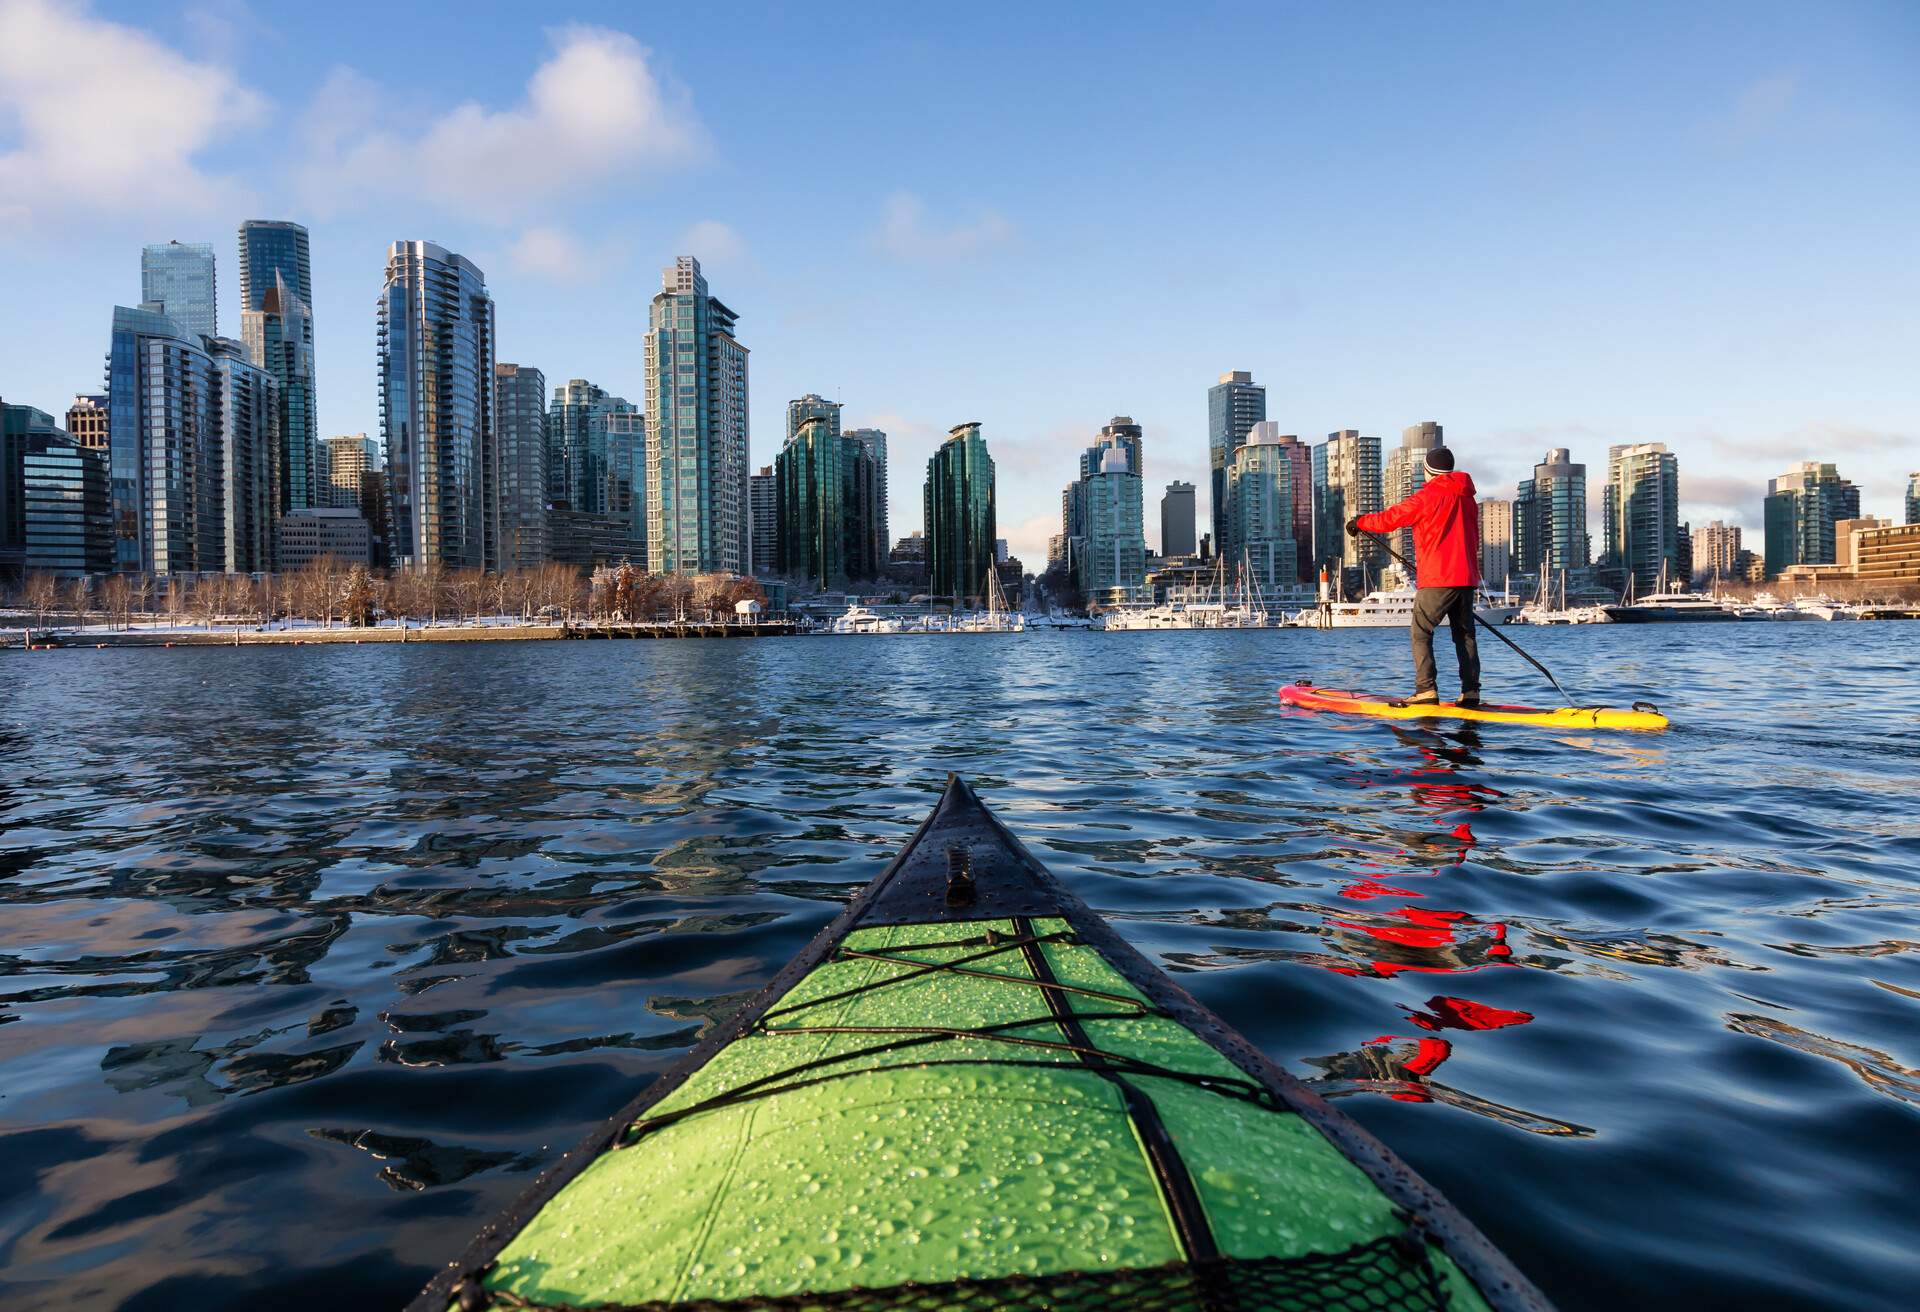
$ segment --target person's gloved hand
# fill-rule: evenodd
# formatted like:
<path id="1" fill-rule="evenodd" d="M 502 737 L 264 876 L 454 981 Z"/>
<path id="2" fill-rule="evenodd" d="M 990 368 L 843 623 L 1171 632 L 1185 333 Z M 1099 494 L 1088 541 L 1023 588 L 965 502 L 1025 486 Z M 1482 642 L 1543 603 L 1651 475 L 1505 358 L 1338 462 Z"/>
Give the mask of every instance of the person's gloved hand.
<path id="1" fill-rule="evenodd" d="M 1348 520 L 1345 526 L 1346 533 L 1350 536 L 1357 537 L 1360 533 L 1359 523 L 1357 518 L 1353 518 Z"/>

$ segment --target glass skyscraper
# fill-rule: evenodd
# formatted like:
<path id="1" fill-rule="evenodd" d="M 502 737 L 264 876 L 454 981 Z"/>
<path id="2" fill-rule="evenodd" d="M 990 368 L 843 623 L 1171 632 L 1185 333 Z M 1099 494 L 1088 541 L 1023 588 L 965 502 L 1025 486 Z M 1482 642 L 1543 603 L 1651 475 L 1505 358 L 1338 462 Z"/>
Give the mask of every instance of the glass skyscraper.
<path id="1" fill-rule="evenodd" d="M 838 430 L 838 406 L 829 403 L 831 414 L 797 401 L 789 404 L 790 435 L 774 463 L 777 491 L 777 572 L 824 590 L 838 585 L 847 576 L 844 445 Z"/>
<path id="2" fill-rule="evenodd" d="M 1139 471 L 1140 429 L 1117 419 L 1104 430 L 1102 440 L 1082 456 L 1081 489 L 1084 543 L 1079 563 L 1081 588 L 1090 600 L 1130 600 L 1139 598 L 1145 579 L 1144 502 L 1143 479 Z"/>
<path id="3" fill-rule="evenodd" d="M 480 568 L 496 557 L 486 532 L 487 507 L 496 500 L 494 436 L 495 313 L 481 270 L 468 259 L 425 240 L 393 243 L 377 311 L 377 338 L 383 444 L 389 476 L 390 552 L 396 568 Z"/>
<path id="4" fill-rule="evenodd" d="M 1314 493 L 1312 452 L 1296 435 L 1280 433 L 1278 423 L 1262 421 L 1251 427 L 1243 445 L 1259 444 L 1272 448 L 1272 454 L 1263 454 L 1263 462 L 1279 459 L 1289 463 L 1289 494 L 1291 498 L 1289 528 L 1294 544 L 1295 577 L 1276 580 L 1263 586 L 1290 586 L 1311 581 L 1314 569 Z M 1216 544 L 1226 560 L 1230 573 L 1245 564 L 1243 545 L 1236 536 L 1238 519 L 1230 512 L 1227 526 L 1228 540 Z"/>
<path id="5" fill-rule="evenodd" d="M 1920 472 L 1913 472 L 1909 477 L 1905 493 L 1904 506 L 1904 523 L 1908 525 L 1920 524 Z"/>
<path id="6" fill-rule="evenodd" d="M 229 573 L 271 572 L 275 565 L 276 523 L 283 500 L 278 481 L 285 466 L 279 424 L 283 413 L 276 378 L 270 371 L 252 362 L 245 345 L 230 339 L 207 339 L 218 387 L 220 525 L 222 537 L 222 566 Z"/>
<path id="7" fill-rule="evenodd" d="M 551 500 L 565 503 L 574 511 L 599 515 L 610 515 L 609 494 L 608 418 L 613 414 L 636 413 L 632 403 L 586 380 L 574 379 L 554 387 L 548 415 L 548 487 Z"/>
<path id="8" fill-rule="evenodd" d="M 976 421 L 955 425 L 946 441 L 929 460 L 923 499 L 932 593 L 962 601 L 983 599 L 986 594 L 988 573 L 994 568 L 994 546 L 997 533 L 994 465 Z"/>
<path id="9" fill-rule="evenodd" d="M 1403 429 L 1402 443 L 1389 454 L 1383 469 L 1382 499 L 1385 506 L 1395 505 L 1411 496 L 1423 486 L 1426 479 L 1425 457 L 1428 452 L 1444 444 L 1443 429 L 1437 422 L 1426 421 Z M 1406 560 L 1418 564 L 1411 527 L 1395 530 L 1390 536 L 1394 547 Z"/>
<path id="10" fill-rule="evenodd" d="M 874 577 L 884 573 L 892 544 L 890 536 L 890 516 L 888 506 L 888 440 L 885 431 L 870 427 L 846 430 L 844 437 L 861 442 L 874 464 L 874 508 L 871 528 Z"/>
<path id="11" fill-rule="evenodd" d="M 502 570 L 538 568 L 549 561 L 548 518 L 548 431 L 547 388 L 543 372 L 532 366 L 498 361 L 495 367 L 495 413 L 498 471 L 493 532 L 499 542 L 498 563 Z"/>
<path id="12" fill-rule="evenodd" d="M 106 572 L 111 568 L 112 552 L 106 452 L 81 446 L 66 435 L 57 431 L 26 434 L 21 464 L 24 511 L 24 567 L 27 572 L 47 572 L 61 579 L 73 579 Z"/>
<path id="13" fill-rule="evenodd" d="M 1167 485 L 1161 504 L 1161 541 L 1160 550 L 1163 558 L 1194 554 L 1197 549 L 1194 484 L 1182 481 L 1175 481 Z"/>
<path id="14" fill-rule="evenodd" d="M 1513 508 L 1513 568 L 1523 573 L 1554 575 L 1560 571 L 1583 569 L 1592 563 L 1587 502 L 1587 466 L 1571 461 L 1569 449 L 1558 448 L 1548 451 L 1529 477 L 1519 482 Z"/>
<path id="15" fill-rule="evenodd" d="M 683 256 L 663 272 L 663 289 L 652 301 L 645 345 L 647 436 L 647 544 L 649 569 L 655 572 L 744 572 L 750 558 L 748 487 L 748 351 L 736 339 L 737 315 L 711 294 L 696 258 Z"/>
<path id="16" fill-rule="evenodd" d="M 1604 564 L 1617 573 L 1622 587 L 1630 585 L 1637 596 L 1652 593 L 1660 587 L 1663 579 L 1678 584 L 1679 540 L 1677 459 L 1659 442 L 1612 446 L 1609 450 L 1608 481 L 1603 489 Z"/>
<path id="17" fill-rule="evenodd" d="M 1211 520 L 1214 548 L 1217 553 L 1228 534 L 1226 514 L 1227 473 L 1233 454 L 1254 424 L 1266 419 L 1266 389 L 1253 382 L 1249 371 L 1232 371 L 1221 375 L 1217 384 L 1209 389 L 1209 452 L 1211 471 Z"/>
<path id="18" fill-rule="evenodd" d="M 303 226 L 285 220 L 246 220 L 238 229 L 238 258 L 242 317 L 241 334 L 253 363 L 271 371 L 279 385 L 281 448 L 278 478 L 279 511 L 328 506 L 331 492 L 322 484 L 315 377 L 315 340 L 308 232 Z"/>
<path id="19" fill-rule="evenodd" d="M 1802 461 L 1771 482 L 1763 505 L 1765 573 L 1770 579 L 1793 565 L 1834 564 L 1836 557 L 1836 522 L 1859 517 L 1859 488 L 1838 475 L 1836 465 Z"/>
<path id="20" fill-rule="evenodd" d="M 766 466 L 750 478 L 751 550 L 751 568 L 753 573 L 770 575 L 778 572 L 779 550 L 779 483 L 772 466 Z"/>
<path id="21" fill-rule="evenodd" d="M 169 316 L 183 331 L 198 337 L 218 334 L 215 257 L 211 243 L 184 243 L 172 241 L 142 248 L 142 308 Z"/>
<path id="22" fill-rule="evenodd" d="M 1263 593 L 1292 588 L 1300 580 L 1296 493 L 1300 464 L 1289 448 L 1300 444 L 1257 425 L 1236 452 L 1229 470 L 1227 499 L 1229 539 L 1236 553 L 1228 559 L 1229 578 L 1242 577 L 1247 584 Z"/>
<path id="23" fill-rule="evenodd" d="M 611 411 L 604 418 L 607 454 L 604 480 L 607 511 L 625 537 L 625 544 L 631 560 L 643 567 L 647 557 L 645 502 L 647 417 L 636 408 L 629 405 L 622 409 Z"/>

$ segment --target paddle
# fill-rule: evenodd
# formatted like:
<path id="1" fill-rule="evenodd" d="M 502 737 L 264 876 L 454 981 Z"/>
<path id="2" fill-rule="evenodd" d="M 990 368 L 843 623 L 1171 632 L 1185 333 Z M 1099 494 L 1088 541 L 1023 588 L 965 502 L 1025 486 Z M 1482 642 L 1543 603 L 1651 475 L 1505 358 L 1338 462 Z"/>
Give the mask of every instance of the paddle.
<path id="1" fill-rule="evenodd" d="M 1570 706 L 1575 702 L 1548 669 L 1502 633 L 1499 627 L 1484 619 L 1470 605 L 1469 609 L 1475 621 L 1499 639 L 1545 676 L 1559 694 Z M 1388 536 L 1367 530 L 1360 530 L 1378 539 L 1387 552 L 1412 575 L 1416 573 L 1415 567 L 1395 550 Z"/>

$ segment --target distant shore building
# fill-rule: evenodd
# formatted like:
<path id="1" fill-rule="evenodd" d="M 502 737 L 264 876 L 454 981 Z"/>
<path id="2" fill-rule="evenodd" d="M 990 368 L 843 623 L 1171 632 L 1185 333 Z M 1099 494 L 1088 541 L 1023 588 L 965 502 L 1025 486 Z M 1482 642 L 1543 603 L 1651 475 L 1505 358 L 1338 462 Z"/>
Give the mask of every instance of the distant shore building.
<path id="1" fill-rule="evenodd" d="M 1435 421 L 1425 421 L 1403 429 L 1401 444 L 1387 456 L 1382 475 L 1382 498 L 1385 506 L 1395 505 L 1411 496 L 1423 486 L 1426 479 L 1425 458 L 1427 453 L 1444 444 L 1443 427 Z M 1406 560 L 1418 564 L 1412 528 L 1402 528 L 1390 534 L 1394 547 Z"/>
<path id="2" fill-rule="evenodd" d="M 824 591 L 839 586 L 847 577 L 844 450 L 838 428 L 836 404 L 829 415 L 817 409 L 795 410 L 801 401 L 789 405 L 790 434 L 774 463 L 777 492 L 777 569 L 780 574 L 804 581 Z"/>
<path id="3" fill-rule="evenodd" d="M 29 574 L 48 573 L 61 580 L 106 572 L 112 564 L 106 451 L 80 446 L 48 413 L 31 406 L 0 402 L 0 581 L 17 582 Z"/>
<path id="4" fill-rule="evenodd" d="M 381 452 L 378 440 L 369 438 L 363 433 L 329 437 L 319 446 L 320 508 L 360 509 L 365 492 L 366 477 L 381 469 Z"/>
<path id="5" fill-rule="evenodd" d="M 976 601 L 985 598 L 989 573 L 994 567 L 993 545 L 997 536 L 995 468 L 977 422 L 966 422 L 951 428 L 949 437 L 929 460 L 923 495 L 931 592 L 937 595 Z"/>
<path id="6" fill-rule="evenodd" d="M 1636 596 L 1657 591 L 1664 579 L 1670 584 L 1681 582 L 1676 573 L 1679 560 L 1678 477 L 1676 457 L 1660 442 L 1616 445 L 1609 448 L 1608 480 L 1603 489 L 1604 563 L 1623 587 L 1630 583 Z"/>
<path id="7" fill-rule="evenodd" d="M 161 574 L 270 570 L 273 558 L 272 521 L 278 502 L 279 434 L 277 383 L 270 372 L 251 363 L 240 341 L 188 333 L 166 314 L 116 306 L 108 358 L 109 491 L 112 503 L 115 570 Z"/>
<path id="8" fill-rule="evenodd" d="M 1715 519 L 1692 530 L 1693 574 L 1695 578 L 1717 578 L 1729 581 L 1741 581 L 1739 562 L 1742 552 L 1742 529 Z"/>
<path id="9" fill-rule="evenodd" d="M 1904 523 L 1908 525 L 1920 524 L 1920 472 L 1915 472 L 1909 475 L 1904 501 Z"/>
<path id="10" fill-rule="evenodd" d="M 750 509 L 752 552 L 751 557 L 752 572 L 762 575 L 777 573 L 778 547 L 778 480 L 772 466 L 765 466 L 750 478 Z"/>
<path id="11" fill-rule="evenodd" d="M 1281 435 L 1262 424 L 1251 429 L 1247 441 L 1236 450 L 1229 470 L 1227 500 L 1230 553 L 1226 560 L 1228 578 L 1243 577 L 1246 584 L 1265 594 L 1292 589 L 1300 580 L 1296 490 L 1301 466 L 1292 453 L 1301 447 L 1296 438 Z"/>
<path id="12" fill-rule="evenodd" d="M 1310 583 L 1314 575 L 1314 542 L 1315 524 L 1312 450 L 1295 435 L 1281 433 L 1278 424 L 1271 421 L 1261 421 L 1250 428 L 1245 441 L 1246 446 L 1257 443 L 1275 450 L 1262 456 L 1262 462 L 1280 458 L 1290 465 L 1289 492 L 1291 500 L 1288 522 L 1294 545 L 1295 574 L 1293 578 L 1280 580 L 1271 586 L 1290 586 L 1295 583 Z M 1227 557 L 1229 573 L 1241 567 L 1243 551 L 1236 540 L 1229 540 L 1223 553 Z M 1228 517 L 1229 535 L 1233 532 L 1237 519 L 1230 513 Z"/>
<path id="13" fill-rule="evenodd" d="M 184 243 L 175 241 L 143 247 L 141 265 L 141 309 L 165 315 L 191 336 L 214 336 L 218 334 L 215 256 L 211 243 Z"/>
<path id="14" fill-rule="evenodd" d="M 1216 545 L 1226 540 L 1226 519 L 1227 472 L 1233 455 L 1253 425 L 1266 419 L 1266 388 L 1253 382 L 1251 371 L 1230 371 L 1219 376 L 1219 382 L 1208 391 L 1209 431 L 1209 454 L 1211 474 L 1210 501 L 1211 536 Z"/>
<path id="15" fill-rule="evenodd" d="M 1140 429 L 1129 421 L 1117 419 L 1103 430 L 1100 440 L 1082 456 L 1081 467 L 1086 472 L 1080 481 L 1084 519 L 1084 547 L 1080 566 L 1081 588 L 1088 597 L 1112 602 L 1139 598 L 1144 587 L 1146 554 L 1143 518 L 1143 480 L 1135 463 L 1141 459 Z"/>
<path id="16" fill-rule="evenodd" d="M 1766 574 L 1772 578 L 1792 566 L 1834 564 L 1836 557 L 1836 523 L 1860 516 L 1859 491 L 1855 485 L 1838 475 L 1836 465 L 1809 461 L 1797 463 L 1771 482 L 1763 506 Z"/>
<path id="17" fill-rule="evenodd" d="M 393 243 L 376 315 L 383 446 L 389 478 L 390 553 L 395 568 L 480 568 L 497 563 L 497 544 L 488 540 L 486 526 L 497 495 L 494 443 L 495 311 L 482 271 L 470 260 L 426 240 Z"/>
<path id="18" fill-rule="evenodd" d="M 280 518 L 278 525 L 279 570 L 286 573 L 297 572 L 330 555 L 344 564 L 371 564 L 371 533 L 368 523 L 357 510 L 338 508 L 310 508 L 288 513 Z"/>
<path id="19" fill-rule="evenodd" d="M 737 339 L 737 315 L 711 294 L 697 259 L 683 255 L 663 272 L 663 290 L 653 298 L 645 344 L 646 375 L 645 412 L 649 417 L 646 453 L 646 538 L 648 566 L 652 572 L 745 572 L 751 557 L 749 490 L 748 351 Z"/>
<path id="20" fill-rule="evenodd" d="M 76 396 L 66 415 L 67 432 L 74 442 L 85 449 L 108 451 L 110 436 L 108 398 L 103 394 L 82 394 Z"/>
<path id="21" fill-rule="evenodd" d="M 1572 461 L 1568 448 L 1550 449 L 1543 460 L 1534 466 L 1530 477 L 1520 480 L 1514 501 L 1513 520 L 1514 564 L 1521 573 L 1553 576 L 1561 571 L 1585 570 L 1592 562 L 1588 517 L 1586 465 Z"/>
<path id="22" fill-rule="evenodd" d="M 885 431 L 870 427 L 847 429 L 843 435 L 847 439 L 859 442 L 865 449 L 873 464 L 873 503 L 870 528 L 871 543 L 870 554 L 876 577 L 884 573 L 892 542 L 890 535 L 890 514 L 888 502 L 888 437 Z"/>
<path id="23" fill-rule="evenodd" d="M 550 561 L 548 401 L 546 377 L 538 367 L 511 362 L 496 362 L 494 375 L 495 451 L 498 471 L 493 523 L 489 531 L 498 539 L 497 564 L 501 570 L 532 570 Z"/>
<path id="24" fill-rule="evenodd" d="M 1852 535 L 1853 576 L 1857 583 L 1884 587 L 1920 587 L 1920 521 L 1903 525 L 1861 530 Z"/>
<path id="25" fill-rule="evenodd" d="M 1378 566 L 1385 557 L 1377 540 L 1366 536 L 1348 537 L 1344 526 L 1350 519 L 1382 509 L 1381 439 L 1363 435 L 1356 430 L 1337 430 L 1313 449 L 1316 564 L 1332 569 L 1338 575 L 1347 570 L 1363 571 Z"/>
<path id="26" fill-rule="evenodd" d="M 1504 589 L 1513 570 L 1512 548 L 1515 502 L 1496 498 L 1481 498 L 1478 502 L 1478 516 L 1481 547 L 1481 573 L 1489 589 L 1497 583 Z"/>
<path id="27" fill-rule="evenodd" d="M 613 394 L 587 380 L 577 378 L 553 387 L 548 417 L 548 495 L 554 502 L 564 502 L 575 510 L 593 514 L 610 514 L 609 479 L 609 425 L 612 416 L 636 414 L 637 408 L 625 398 Z"/>
<path id="28" fill-rule="evenodd" d="M 1161 523 L 1160 544 L 1161 555 L 1168 558 L 1195 554 L 1197 549 L 1196 530 L 1196 501 L 1194 484 L 1175 480 L 1167 485 L 1160 506 Z"/>

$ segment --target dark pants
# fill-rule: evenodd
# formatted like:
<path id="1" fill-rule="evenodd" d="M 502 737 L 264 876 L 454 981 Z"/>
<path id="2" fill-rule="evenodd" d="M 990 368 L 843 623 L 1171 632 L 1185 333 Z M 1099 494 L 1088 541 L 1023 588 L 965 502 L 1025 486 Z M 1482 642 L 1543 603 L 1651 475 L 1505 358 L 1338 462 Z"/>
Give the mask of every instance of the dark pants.
<path id="1" fill-rule="evenodd" d="M 1480 683 L 1480 663 L 1478 657 L 1476 623 L 1473 614 L 1474 587 L 1436 587 L 1418 589 L 1415 598 L 1411 626 L 1416 692 L 1436 690 L 1436 671 L 1433 653 L 1433 631 L 1444 620 L 1449 623 L 1457 656 L 1463 695 L 1478 695 Z"/>

